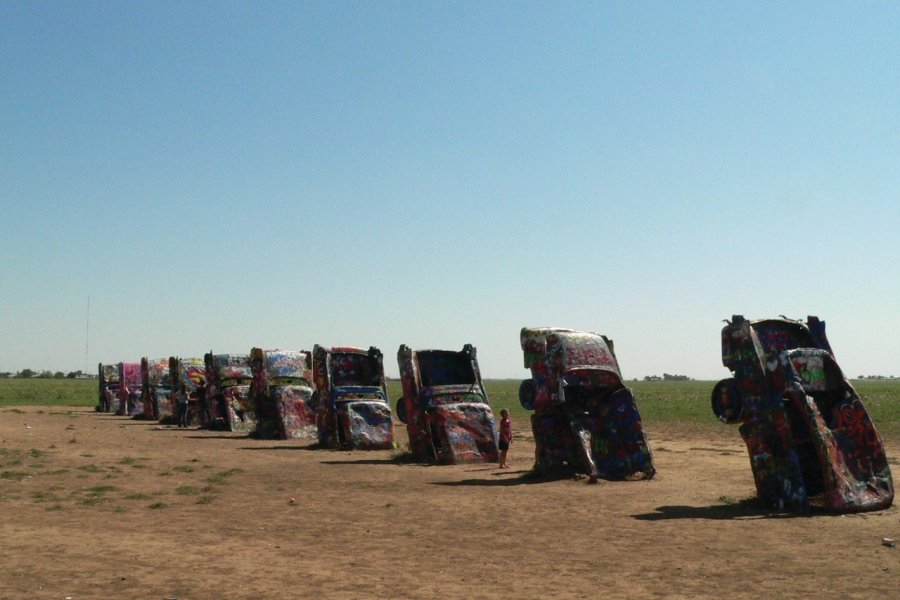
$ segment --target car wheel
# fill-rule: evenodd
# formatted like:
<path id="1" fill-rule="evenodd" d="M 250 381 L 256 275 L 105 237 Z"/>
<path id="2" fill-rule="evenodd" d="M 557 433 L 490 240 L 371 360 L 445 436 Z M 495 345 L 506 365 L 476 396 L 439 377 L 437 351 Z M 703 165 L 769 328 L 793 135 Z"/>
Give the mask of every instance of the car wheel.
<path id="1" fill-rule="evenodd" d="M 741 391 L 733 377 L 719 381 L 712 391 L 711 400 L 712 411 L 720 421 L 731 424 L 740 421 L 742 413 L 742 402 Z"/>

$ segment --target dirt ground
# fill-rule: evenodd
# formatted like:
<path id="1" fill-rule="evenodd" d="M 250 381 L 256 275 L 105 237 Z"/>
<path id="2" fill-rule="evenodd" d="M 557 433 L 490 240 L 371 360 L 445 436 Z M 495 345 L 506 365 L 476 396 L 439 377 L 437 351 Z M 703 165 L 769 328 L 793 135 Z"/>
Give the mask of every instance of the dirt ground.
<path id="1" fill-rule="evenodd" d="M 527 422 L 515 422 L 510 470 L 499 471 L 492 465 L 430 466 L 397 462 L 393 452 L 342 452 L 313 449 L 311 441 L 257 441 L 235 434 L 180 429 L 77 409 L 34 408 L 0 409 L 0 598 L 151 598 L 206 599 L 237 598 L 589 598 L 897 598 L 900 593 L 900 548 L 882 546 L 882 537 L 900 538 L 900 513 L 896 506 L 882 512 L 849 516 L 815 513 L 811 516 L 774 515 L 757 508 L 746 451 L 734 428 L 667 427 L 648 431 L 658 473 L 652 481 L 587 483 L 583 480 L 538 481 L 525 476 L 532 464 L 533 446 Z M 887 450 L 896 471 L 899 444 L 890 439 Z M 405 442 L 405 428 L 397 423 L 398 438 Z"/>

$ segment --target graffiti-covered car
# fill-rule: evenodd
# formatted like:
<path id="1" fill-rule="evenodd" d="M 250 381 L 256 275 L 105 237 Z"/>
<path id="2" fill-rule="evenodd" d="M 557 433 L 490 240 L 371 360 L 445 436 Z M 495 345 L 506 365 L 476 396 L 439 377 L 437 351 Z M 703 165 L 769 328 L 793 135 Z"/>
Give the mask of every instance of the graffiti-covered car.
<path id="1" fill-rule="evenodd" d="M 156 359 L 151 359 L 144 357 L 141 362 L 142 390 L 140 395 L 143 408 L 141 418 L 157 420 L 172 416 L 171 407 L 171 381 L 168 358 Z"/>
<path id="2" fill-rule="evenodd" d="M 806 322 L 784 318 L 751 321 L 735 314 L 721 331 L 722 364 L 733 373 L 732 377 L 718 382 L 712 393 L 712 411 L 724 423 L 740 423 L 739 431 L 747 446 L 758 497 L 774 508 L 806 511 L 813 505 L 840 512 L 856 512 L 882 509 L 891 505 L 894 493 L 891 474 L 883 444 L 859 396 L 836 362 L 825 332 L 825 322 L 811 315 Z"/>
<path id="3" fill-rule="evenodd" d="M 564 469 L 588 474 L 593 482 L 599 477 L 610 479 L 649 479 L 656 473 L 632 391 L 624 385 L 612 341 L 600 334 L 557 328 L 526 328 L 521 329 L 520 340 L 524 355 L 524 366 L 531 370 L 532 378 L 522 382 L 519 394 L 523 407 L 534 412 L 531 419 L 536 446 L 536 469 L 546 475 Z"/>
<path id="4" fill-rule="evenodd" d="M 200 423 L 200 407 L 205 396 L 206 380 L 206 371 L 204 358 L 188 358 L 170 357 L 170 373 L 172 385 L 171 404 L 172 415 L 177 414 L 176 400 L 179 394 L 183 393 L 187 395 L 188 404 L 187 425 L 195 425 Z"/>
<path id="5" fill-rule="evenodd" d="M 431 350 L 414 351 L 405 345 L 401 345 L 397 355 L 404 397 L 397 402 L 397 415 L 407 427 L 411 453 L 417 460 L 449 464 L 479 462 L 495 462 L 498 458 L 498 439 L 496 423 L 482 381 L 474 347 L 468 343 L 461 351 Z"/>
<path id="6" fill-rule="evenodd" d="M 253 432 L 256 428 L 256 411 L 249 398 L 250 384 L 252 380 L 252 372 L 249 354 L 215 354 L 211 352 L 204 355 L 206 369 L 207 381 L 204 397 L 201 401 L 201 425 L 208 428 L 238 432 Z"/>
<path id="7" fill-rule="evenodd" d="M 108 364 L 98 363 L 98 372 L 99 390 L 97 412 L 117 412 L 118 408 L 118 399 L 119 373 L 117 364 Z"/>
<path id="8" fill-rule="evenodd" d="M 119 383 L 118 392 L 119 406 L 115 414 L 129 416 L 137 416 L 143 414 L 143 405 L 141 401 L 142 384 L 141 369 L 141 363 L 137 362 L 122 362 L 118 364 L 119 376 Z"/>
<path id="9" fill-rule="evenodd" d="M 329 448 L 374 450 L 392 448 L 394 439 L 391 410 L 388 401 L 381 351 L 372 346 L 367 350 L 350 347 L 337 347 L 327 348 L 316 345 L 313 350 L 313 370 L 316 389 L 318 439 L 321 446 Z"/>
<path id="10" fill-rule="evenodd" d="M 311 354 L 307 351 L 279 350 L 265 350 L 253 347 L 250 355 L 253 377 L 250 389 L 250 403 L 255 406 L 257 422 L 255 436 L 264 439 L 317 438 L 316 407 L 313 403 L 312 366 Z"/>

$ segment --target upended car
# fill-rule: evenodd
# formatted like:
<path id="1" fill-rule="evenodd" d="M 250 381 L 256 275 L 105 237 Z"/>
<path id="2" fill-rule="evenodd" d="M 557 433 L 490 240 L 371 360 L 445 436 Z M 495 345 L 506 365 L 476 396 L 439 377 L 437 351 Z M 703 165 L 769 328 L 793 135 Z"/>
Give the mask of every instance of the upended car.
<path id="1" fill-rule="evenodd" d="M 805 322 L 784 317 L 752 321 L 735 314 L 721 331 L 722 363 L 734 375 L 717 383 L 712 393 L 712 410 L 724 423 L 740 423 L 739 432 L 747 446 L 758 498 L 773 508 L 807 512 L 813 505 L 836 512 L 857 512 L 883 509 L 891 505 L 894 494 L 892 478 L 883 444 L 858 394 L 838 365 L 825 332 L 825 322 L 811 315 Z"/>
<path id="2" fill-rule="evenodd" d="M 476 356 L 476 349 L 468 343 L 461 351 L 433 350 L 413 350 L 404 344 L 400 346 L 397 355 L 404 397 L 397 401 L 397 416 L 407 427 L 411 454 L 419 461 L 446 464 L 482 462 L 496 462 L 498 458 L 498 435 L 496 422 L 484 388 Z"/>
<path id="3" fill-rule="evenodd" d="M 321 447 L 337 449 L 361 449 L 366 450 L 389 449 L 393 447 L 394 439 L 392 416 L 385 383 L 382 352 L 373 346 L 367 350 L 351 347 L 338 347 L 326 348 L 315 344 L 313 351 L 313 371 L 316 390 L 318 440 Z"/>
<path id="4" fill-rule="evenodd" d="M 137 362 L 122 362 L 118 363 L 119 379 L 118 396 L 119 402 L 116 414 L 126 416 L 140 416 L 143 412 L 143 403 L 141 402 L 142 386 L 141 363 Z"/>
<path id="5" fill-rule="evenodd" d="M 187 425 L 195 425 L 200 423 L 201 403 L 205 395 L 206 382 L 206 369 L 204 359 L 198 358 L 190 358 L 170 357 L 170 375 L 172 383 L 172 393 L 170 397 L 171 413 L 177 416 L 177 398 L 183 392 L 188 399 Z"/>
<path id="6" fill-rule="evenodd" d="M 119 373 L 117 364 L 108 364 L 98 363 L 98 380 L 99 384 L 98 395 L 98 405 L 96 409 L 99 412 L 116 412 L 118 408 L 118 399 Z"/>
<path id="7" fill-rule="evenodd" d="M 287 439 L 298 438 L 317 439 L 318 435 L 316 424 L 316 407 L 313 403 L 312 366 L 311 354 L 307 351 L 287 350 L 264 350 L 260 348 L 252 348 L 250 355 L 253 377 L 250 389 L 250 402 L 255 406 L 257 423 L 254 436 L 263 439 Z"/>
<path id="8" fill-rule="evenodd" d="M 142 379 L 141 396 L 143 411 L 139 418 L 157 420 L 171 416 L 171 396 L 172 390 L 168 358 L 160 359 L 150 359 L 143 357 L 141 363 L 141 375 Z"/>
<path id="9" fill-rule="evenodd" d="M 531 419 L 536 448 L 536 471 L 547 476 L 566 472 L 585 473 L 593 483 L 599 478 L 618 480 L 650 479 L 655 473 L 651 452 L 646 439 L 633 393 L 623 383 L 612 340 L 600 334 L 557 328 L 525 328 L 521 330 L 520 339 L 525 367 L 531 370 L 532 378 L 522 382 L 519 393 L 520 401 L 523 407 L 534 412 Z"/>
<path id="10" fill-rule="evenodd" d="M 206 372 L 206 390 L 200 404 L 201 425 L 206 428 L 236 432 L 250 433 L 256 430 L 256 410 L 249 397 L 252 374 L 249 354 L 215 354 L 211 352 L 204 354 Z"/>

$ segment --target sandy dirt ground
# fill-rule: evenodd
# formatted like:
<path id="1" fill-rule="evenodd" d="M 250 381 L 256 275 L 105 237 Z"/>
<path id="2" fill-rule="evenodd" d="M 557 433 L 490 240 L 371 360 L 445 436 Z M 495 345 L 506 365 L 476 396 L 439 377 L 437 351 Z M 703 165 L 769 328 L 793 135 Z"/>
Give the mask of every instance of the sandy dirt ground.
<path id="1" fill-rule="evenodd" d="M 182 599 L 261 598 L 900 598 L 900 548 L 882 546 L 882 537 L 900 538 L 900 511 L 895 507 L 876 513 L 844 516 L 822 513 L 805 516 L 768 514 L 751 502 L 754 490 L 746 452 L 734 428 L 674 426 L 648 430 L 658 474 L 652 481 L 587 483 L 583 480 L 540 481 L 526 476 L 532 464 L 533 446 L 527 422 L 515 422 L 511 470 L 497 470 L 493 465 L 431 466 L 398 462 L 394 452 L 343 452 L 314 449 L 311 441 L 261 441 L 234 434 L 179 429 L 78 409 L 36 408 L 0 409 L 0 598 L 175 598 Z M 888 452 L 895 469 L 900 445 L 889 439 Z M 398 437 L 405 442 L 405 428 L 397 423 Z"/>

